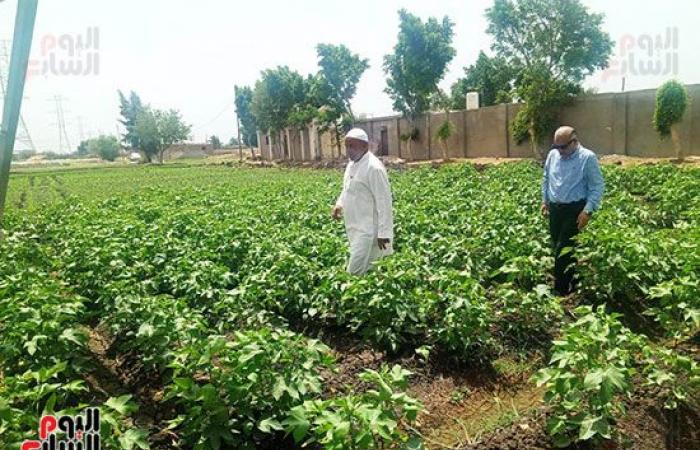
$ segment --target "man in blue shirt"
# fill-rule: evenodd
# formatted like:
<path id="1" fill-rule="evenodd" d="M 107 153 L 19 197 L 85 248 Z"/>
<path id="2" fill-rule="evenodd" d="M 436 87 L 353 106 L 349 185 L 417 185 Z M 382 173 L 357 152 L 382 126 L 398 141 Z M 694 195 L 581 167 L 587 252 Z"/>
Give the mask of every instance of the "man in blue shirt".
<path id="1" fill-rule="evenodd" d="M 599 208 L 604 190 L 604 181 L 596 154 L 580 145 L 575 129 L 568 126 L 562 126 L 555 131 L 554 142 L 545 162 L 542 189 L 542 214 L 549 217 L 549 227 L 555 258 L 554 276 L 555 280 L 554 290 L 559 295 L 567 295 L 573 290 L 574 260 L 572 251 L 561 252 L 566 247 L 573 249 L 575 243 L 574 238 L 588 223 L 594 211 Z"/>

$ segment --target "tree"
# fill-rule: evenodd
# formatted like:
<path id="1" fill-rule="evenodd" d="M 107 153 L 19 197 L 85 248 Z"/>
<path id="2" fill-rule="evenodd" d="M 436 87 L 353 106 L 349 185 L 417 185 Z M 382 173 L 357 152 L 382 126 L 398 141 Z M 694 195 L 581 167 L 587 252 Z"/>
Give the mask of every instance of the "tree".
<path id="1" fill-rule="evenodd" d="M 252 111 L 253 91 L 249 86 L 234 86 L 235 98 L 235 107 L 236 113 L 240 121 L 242 141 L 248 146 L 253 147 L 257 147 L 257 125 L 255 116 Z"/>
<path id="2" fill-rule="evenodd" d="M 234 136 L 230 138 L 227 145 L 230 146 L 234 146 L 238 145 L 238 139 Z"/>
<path id="3" fill-rule="evenodd" d="M 443 109 L 445 114 L 445 119 L 436 131 L 436 137 L 441 142 L 442 148 L 442 157 L 443 161 L 449 161 L 448 148 L 448 141 L 454 133 L 455 128 L 450 119 L 450 110 L 452 103 L 451 98 L 446 93 L 441 90 L 439 90 L 434 94 L 432 103 L 434 109 Z"/>
<path id="4" fill-rule="evenodd" d="M 298 72 L 291 70 L 285 66 L 280 66 L 276 68 L 264 70 L 261 75 L 261 79 L 256 84 L 253 93 L 252 110 L 258 125 L 261 129 L 268 130 L 274 135 L 288 126 L 291 114 L 295 112 L 296 106 L 303 103 L 305 99 L 305 80 Z M 278 150 L 281 154 L 280 140 L 277 139 Z"/>
<path id="5" fill-rule="evenodd" d="M 120 150 L 119 139 L 115 136 L 109 135 L 100 135 L 99 137 L 87 140 L 87 148 L 89 153 L 99 156 L 102 159 L 108 161 L 114 161 L 119 156 Z"/>
<path id="6" fill-rule="evenodd" d="M 569 101 L 580 92 L 583 79 L 598 69 L 607 67 L 613 44 L 607 33 L 601 30 L 603 15 L 591 12 L 577 0 L 495 0 L 494 5 L 486 11 L 488 24 L 487 32 L 493 36 L 492 50 L 516 71 L 515 85 L 516 96 L 526 104 L 519 112 L 513 124 L 513 136 L 520 142 L 529 136 L 535 156 L 544 157 L 537 151 L 537 144 L 541 142 L 547 130 L 554 127 L 557 109 Z"/>
<path id="7" fill-rule="evenodd" d="M 522 72 L 516 86 L 515 93 L 518 98 L 525 100 L 524 104 L 518 112 L 511 126 L 511 130 L 515 139 L 519 144 L 529 138 L 534 156 L 543 160 L 545 154 L 540 152 L 537 145 L 556 126 L 558 107 L 570 103 L 574 97 L 582 92 L 581 85 L 552 78 L 550 73 L 540 66 Z"/>
<path id="8" fill-rule="evenodd" d="M 500 57 L 489 57 L 481 50 L 475 64 L 464 68 L 465 76 L 451 86 L 450 108 L 460 110 L 465 109 L 466 93 L 474 91 L 479 92 L 479 106 L 490 106 L 499 103 L 506 103 L 512 101 L 512 85 L 515 75 L 515 70 L 509 66 L 505 59 Z"/>
<path id="9" fill-rule="evenodd" d="M 216 135 L 212 135 L 208 140 L 208 142 L 212 145 L 213 149 L 220 149 L 222 145 L 221 142 L 221 140 Z"/>
<path id="10" fill-rule="evenodd" d="M 87 156 L 89 153 L 89 147 L 88 149 L 89 140 L 85 140 L 81 141 L 77 148 L 76 153 L 77 156 Z"/>
<path id="11" fill-rule="evenodd" d="M 190 131 L 190 126 L 185 124 L 182 120 L 178 111 L 172 109 L 167 111 L 144 107 L 137 118 L 135 132 L 138 138 L 140 144 L 140 148 L 146 157 L 147 161 L 151 162 L 153 157 L 157 156 L 160 163 L 163 163 L 165 150 L 175 143 L 183 141 L 187 138 Z"/>
<path id="12" fill-rule="evenodd" d="M 667 138 L 670 134 L 678 161 L 684 161 L 684 156 L 682 146 L 681 147 L 678 125 L 682 118 L 689 104 L 689 97 L 685 86 L 679 82 L 671 79 L 658 88 L 656 95 L 656 104 L 653 119 L 653 123 L 656 130 L 662 139 Z"/>
<path id="13" fill-rule="evenodd" d="M 321 69 L 310 85 L 309 95 L 313 98 L 312 104 L 322 106 L 316 109 L 314 116 L 320 125 L 320 131 L 333 130 L 334 139 L 339 157 L 341 136 L 345 132 L 345 128 L 354 121 L 354 117 L 351 106 L 351 100 L 356 92 L 357 85 L 362 75 L 369 66 L 368 60 L 352 52 L 344 45 L 322 44 L 317 45 L 318 64 Z"/>
<path id="14" fill-rule="evenodd" d="M 454 25 L 446 15 L 441 22 L 434 18 L 429 18 L 426 22 L 402 9 L 399 11 L 400 25 L 397 43 L 394 48 L 393 53 L 385 56 L 383 67 L 388 77 L 386 91 L 392 100 L 394 109 L 402 113 L 410 123 L 410 131 L 403 136 L 408 142 L 408 159 L 413 159 L 411 142 L 417 138 L 416 118 L 429 109 L 431 96 L 437 91 L 437 84 L 444 76 L 448 63 L 453 59 L 455 52 L 452 43 Z"/>
<path id="15" fill-rule="evenodd" d="M 118 121 L 124 126 L 126 133 L 122 137 L 122 141 L 124 145 L 133 149 L 139 149 L 140 145 L 136 131 L 135 132 L 138 115 L 143 111 L 144 107 L 140 98 L 135 92 L 131 91 L 129 98 L 127 98 L 119 89 L 118 93 L 120 102 L 120 113 L 123 118 Z"/>

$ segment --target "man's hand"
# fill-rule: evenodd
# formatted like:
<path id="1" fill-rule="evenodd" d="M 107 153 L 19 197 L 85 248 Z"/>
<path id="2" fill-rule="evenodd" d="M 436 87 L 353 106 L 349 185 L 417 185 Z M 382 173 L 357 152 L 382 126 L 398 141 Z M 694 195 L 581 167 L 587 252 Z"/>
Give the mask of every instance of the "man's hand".
<path id="1" fill-rule="evenodd" d="M 378 246 L 381 250 L 385 250 L 389 244 L 390 243 L 390 239 L 384 238 L 378 238 L 377 241 Z"/>
<path id="2" fill-rule="evenodd" d="M 544 201 L 541 205 L 541 214 L 546 217 L 547 216 L 549 215 L 549 207 L 547 203 L 545 202 Z"/>
<path id="3" fill-rule="evenodd" d="M 331 215 L 334 220 L 339 220 L 342 216 L 342 207 L 338 205 L 334 205 L 332 209 Z"/>
<path id="4" fill-rule="evenodd" d="M 584 211 L 582 211 L 578 216 L 577 221 L 577 225 L 579 230 L 582 230 L 587 225 L 590 220 L 591 216 L 590 214 Z"/>

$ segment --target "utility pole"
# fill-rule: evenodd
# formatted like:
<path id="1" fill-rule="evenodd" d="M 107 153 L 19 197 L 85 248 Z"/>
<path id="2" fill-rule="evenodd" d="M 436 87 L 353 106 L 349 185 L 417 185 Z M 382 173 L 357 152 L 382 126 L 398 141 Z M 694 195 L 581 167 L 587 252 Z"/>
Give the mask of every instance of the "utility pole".
<path id="1" fill-rule="evenodd" d="M 24 88 L 38 4 L 38 0 L 19 0 L 16 14 L 7 90 L 4 100 L 2 122 L 0 126 L 0 239 L 3 239 L 4 215 L 5 203 L 9 181 L 9 173 L 19 118 L 22 98 L 24 93 Z"/>

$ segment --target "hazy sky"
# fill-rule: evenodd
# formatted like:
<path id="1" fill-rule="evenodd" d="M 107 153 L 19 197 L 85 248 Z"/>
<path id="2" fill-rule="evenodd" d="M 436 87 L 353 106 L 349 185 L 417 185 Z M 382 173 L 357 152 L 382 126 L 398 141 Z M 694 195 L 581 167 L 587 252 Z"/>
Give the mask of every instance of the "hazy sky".
<path id="1" fill-rule="evenodd" d="M 398 29 L 397 9 L 404 7 L 423 18 L 447 15 L 456 23 L 454 43 L 457 54 L 442 85 L 446 89 L 463 73 L 462 68 L 474 62 L 480 49 L 489 50 L 490 44 L 484 13 L 493 0 L 367 0 L 339 1 L 205 0 L 193 1 L 163 0 L 40 0 L 31 56 L 34 72 L 28 79 L 22 112 L 36 146 L 41 150 L 58 149 L 60 143 L 55 96 L 61 97 L 68 138 L 73 150 L 81 138 L 116 132 L 118 109 L 117 89 L 136 91 L 144 101 L 158 108 L 179 108 L 185 120 L 193 126 L 193 139 L 203 141 L 206 135 L 216 134 L 225 141 L 236 134 L 233 101 L 234 84 L 254 84 L 261 70 L 284 64 L 304 74 L 317 71 L 315 45 L 320 42 L 341 43 L 370 60 L 371 67 L 362 77 L 353 106 L 354 112 L 378 116 L 392 113 L 391 103 L 384 91 L 385 77 L 381 68 L 382 56 L 392 50 Z M 620 91 L 623 72 L 626 76 L 626 90 L 657 87 L 662 81 L 675 77 L 686 83 L 700 83 L 700 30 L 697 26 L 700 4 L 697 0 L 639 1 L 583 0 L 591 10 L 606 14 L 605 29 L 616 42 L 613 72 L 593 74 L 585 83 L 602 91 Z M 17 0 L 0 0 L 0 39 L 11 39 Z M 650 55 L 645 46 L 649 38 L 665 41 L 668 27 L 677 29 L 677 45 L 666 49 L 664 43 Z M 97 48 L 86 48 L 69 56 L 68 43 L 88 40 L 88 27 L 97 27 Z M 64 73 L 66 63 L 83 64 L 84 75 Z M 647 68 L 667 73 L 658 75 L 639 73 Z M 100 61 L 88 71 L 87 60 Z M 627 52 L 620 52 L 620 41 L 626 43 Z M 670 71 L 665 69 L 667 56 L 672 63 Z"/>

